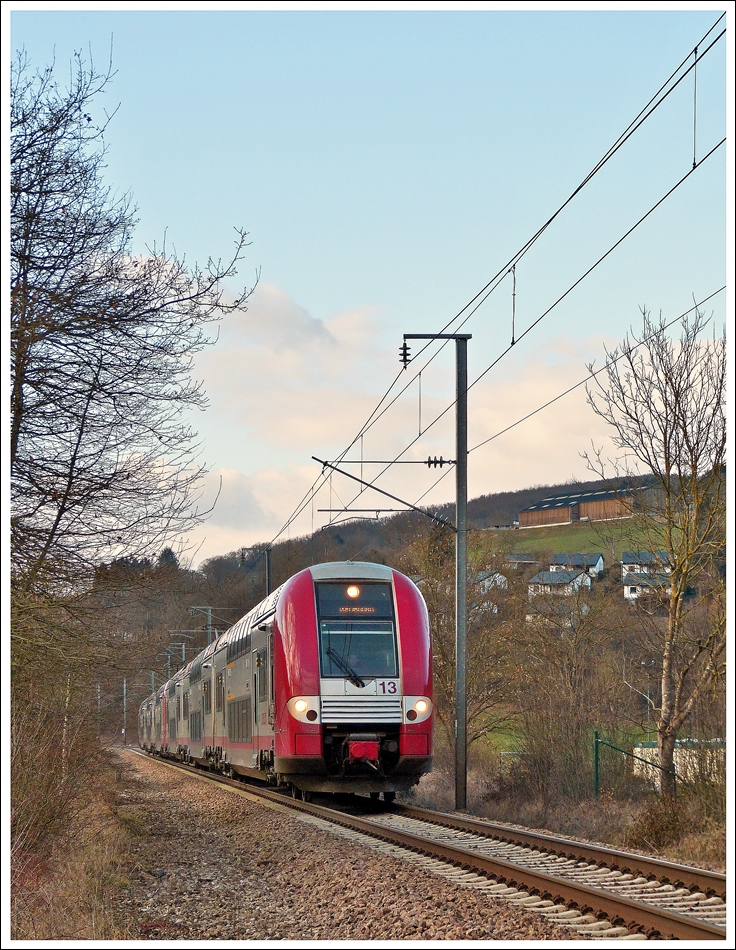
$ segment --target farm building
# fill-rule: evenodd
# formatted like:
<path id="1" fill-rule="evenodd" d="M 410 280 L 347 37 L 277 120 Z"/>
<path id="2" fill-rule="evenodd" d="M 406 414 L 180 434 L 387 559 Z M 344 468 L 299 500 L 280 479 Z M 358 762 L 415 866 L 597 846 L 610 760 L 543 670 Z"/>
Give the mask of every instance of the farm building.
<path id="1" fill-rule="evenodd" d="M 574 570 L 579 569 L 586 571 L 591 577 L 596 578 L 604 571 L 604 558 L 602 553 L 598 552 L 592 553 L 579 552 L 577 553 L 565 553 L 555 554 L 550 561 L 550 571 Z"/>
<path id="2" fill-rule="evenodd" d="M 603 490 L 576 492 L 548 497 L 520 511 L 519 516 L 519 528 L 526 528 L 586 521 L 612 520 L 632 516 L 632 499 L 636 489 Z"/>
<path id="3" fill-rule="evenodd" d="M 709 740 L 685 739 L 675 741 L 674 762 L 675 773 L 678 778 L 685 781 L 694 782 L 699 780 L 718 781 L 718 776 L 723 776 L 725 772 L 726 760 L 725 740 L 718 738 Z M 659 752 L 657 742 L 647 741 L 635 744 L 632 751 L 637 758 L 634 762 L 634 773 L 648 780 L 659 788 L 661 783 L 659 765 Z"/>

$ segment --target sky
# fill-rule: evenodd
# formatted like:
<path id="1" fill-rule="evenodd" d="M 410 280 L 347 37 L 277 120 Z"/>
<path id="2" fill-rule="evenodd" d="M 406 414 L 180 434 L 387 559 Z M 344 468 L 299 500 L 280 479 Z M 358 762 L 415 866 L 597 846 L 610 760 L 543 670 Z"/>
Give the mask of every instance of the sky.
<path id="1" fill-rule="evenodd" d="M 376 494 L 336 474 L 322 483 L 318 459 L 362 459 L 365 479 L 384 469 L 371 460 L 454 458 L 454 345 L 433 344 L 397 380 L 406 390 L 355 444 L 355 438 L 401 370 L 398 354 L 404 333 L 440 333 L 567 199 L 716 21 L 725 4 L 609 5 L 534 8 L 531 4 L 401 5 L 207 4 L 14 4 L 4 8 L 5 54 L 24 48 L 34 68 L 54 62 L 62 80 L 76 50 L 104 69 L 111 55 L 115 78 L 93 107 L 95 121 L 117 109 L 108 129 L 106 182 L 138 205 L 133 253 L 164 240 L 191 264 L 229 255 L 238 226 L 248 230 L 250 245 L 228 293 L 255 286 L 245 311 L 222 319 L 215 344 L 198 356 L 195 371 L 209 393 L 209 408 L 194 419 L 207 474 L 201 504 L 218 499 L 210 518 L 183 541 L 192 563 L 256 543 L 304 535 L 343 515 L 319 509 L 400 507 Z M 608 257 L 537 324 L 538 319 L 661 198 L 726 135 L 726 78 L 734 72 L 723 38 L 697 64 L 697 90 L 691 73 L 554 221 L 517 265 L 515 299 L 510 273 L 465 323 L 470 381 L 495 364 L 469 392 L 469 444 L 472 449 L 577 383 L 641 321 L 641 307 L 670 321 L 726 284 L 733 197 L 725 185 L 732 160 L 721 146 Z M 607 432 L 579 389 L 469 455 L 469 496 L 592 477 L 582 456 L 596 444 L 612 454 Z M 454 477 L 419 465 L 395 465 L 379 477 L 378 486 L 412 503 L 437 504 L 454 500 Z M 719 333 L 732 306 L 721 291 L 704 306 Z M 285 527 L 302 499 L 302 513 Z"/>

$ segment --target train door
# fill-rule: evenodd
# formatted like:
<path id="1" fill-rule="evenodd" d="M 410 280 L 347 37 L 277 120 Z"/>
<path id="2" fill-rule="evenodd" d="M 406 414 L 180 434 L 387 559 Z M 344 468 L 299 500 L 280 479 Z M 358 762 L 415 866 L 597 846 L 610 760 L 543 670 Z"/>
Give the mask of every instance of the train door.
<path id="1" fill-rule="evenodd" d="M 261 768 L 261 736 L 268 735 L 268 726 L 267 722 L 268 714 L 268 649 L 252 650 L 253 668 L 252 685 L 253 707 L 253 766 Z"/>
<path id="2" fill-rule="evenodd" d="M 216 674 L 215 693 L 215 714 L 213 717 L 213 745 L 218 746 L 218 735 L 223 742 L 226 734 L 225 682 L 226 670 L 224 669 Z"/>
<path id="3" fill-rule="evenodd" d="M 274 636 L 272 632 L 268 635 L 268 667 L 269 673 L 268 684 L 268 715 L 267 719 L 269 727 L 273 729 L 275 722 L 275 690 L 274 667 Z"/>

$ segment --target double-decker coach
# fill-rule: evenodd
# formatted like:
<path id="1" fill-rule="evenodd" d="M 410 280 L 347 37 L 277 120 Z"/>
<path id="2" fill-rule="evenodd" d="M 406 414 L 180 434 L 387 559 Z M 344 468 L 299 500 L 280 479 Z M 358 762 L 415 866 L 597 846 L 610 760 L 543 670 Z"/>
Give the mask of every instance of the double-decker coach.
<path id="1" fill-rule="evenodd" d="M 212 643 L 141 706 L 141 745 L 151 751 L 174 755 L 214 769 L 290 785 L 294 793 L 306 798 L 313 792 L 367 792 L 391 800 L 397 791 L 411 787 L 431 767 L 433 722 L 431 644 L 427 610 L 418 588 L 400 572 L 379 564 L 340 562 L 313 566 L 298 573 Z M 161 725 L 148 730 L 148 715 Z M 161 713 L 153 712 L 160 701 Z"/>

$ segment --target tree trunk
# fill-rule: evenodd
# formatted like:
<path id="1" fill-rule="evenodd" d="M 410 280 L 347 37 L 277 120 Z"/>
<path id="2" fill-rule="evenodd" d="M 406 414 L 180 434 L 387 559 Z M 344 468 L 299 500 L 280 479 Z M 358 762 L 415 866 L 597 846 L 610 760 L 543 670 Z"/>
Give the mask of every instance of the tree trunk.
<path id="1" fill-rule="evenodd" d="M 660 786 L 662 795 L 669 799 L 674 799 L 676 790 L 676 780 L 674 766 L 674 754 L 676 738 L 675 733 L 658 731 L 659 763 L 662 769 L 667 770 L 660 773 L 660 778 L 661 782 Z"/>

